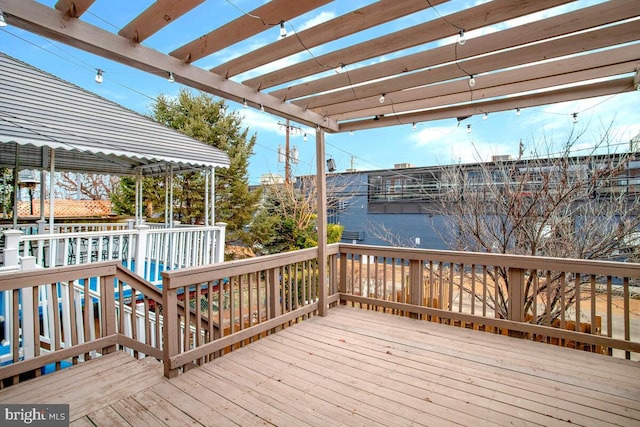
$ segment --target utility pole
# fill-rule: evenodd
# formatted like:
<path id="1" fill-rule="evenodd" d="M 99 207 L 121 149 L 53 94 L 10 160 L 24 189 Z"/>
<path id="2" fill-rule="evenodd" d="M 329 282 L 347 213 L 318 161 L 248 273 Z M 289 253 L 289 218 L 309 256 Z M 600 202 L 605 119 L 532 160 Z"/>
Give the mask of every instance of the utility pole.
<path id="1" fill-rule="evenodd" d="M 290 123 L 288 118 L 286 121 L 285 130 L 286 134 L 285 141 L 285 183 L 288 187 L 291 183 L 291 179 L 290 152 Z"/>
<path id="2" fill-rule="evenodd" d="M 291 132 L 296 133 L 302 133 L 302 129 L 296 126 L 290 125 L 288 118 L 285 123 L 277 123 L 285 128 L 285 147 L 279 146 L 278 149 L 278 162 L 285 162 L 285 184 L 290 185 L 292 180 L 291 163 L 298 163 L 298 151 L 296 147 L 291 148 L 290 143 L 290 138 Z M 306 140 L 306 133 L 305 138 Z"/>

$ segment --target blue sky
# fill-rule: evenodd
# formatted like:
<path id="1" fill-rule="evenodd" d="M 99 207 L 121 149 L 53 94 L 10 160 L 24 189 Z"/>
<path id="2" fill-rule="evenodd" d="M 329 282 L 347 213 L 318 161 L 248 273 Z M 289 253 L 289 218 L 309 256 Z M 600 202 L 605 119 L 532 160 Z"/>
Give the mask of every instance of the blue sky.
<path id="1" fill-rule="evenodd" d="M 613 143 L 625 144 L 640 131 L 640 92 L 610 96 L 525 109 L 518 115 L 513 111 L 490 114 L 485 121 L 482 116 L 474 116 L 458 125 L 455 119 L 418 123 L 416 131 L 409 125 L 340 134 L 326 134 L 326 154 L 335 160 L 339 172 L 353 166 L 360 170 L 393 168 L 395 163 L 410 163 L 415 166 L 422 166 L 488 160 L 493 155 L 518 154 L 520 140 L 525 144 L 525 155 L 544 141 L 560 146 L 572 132 L 585 132 L 577 148 L 591 148 L 607 126 L 613 125 Z M 30 33 L 15 27 L 9 26 L 0 29 L 0 51 L 35 66 L 140 113 L 147 114 L 154 99 L 160 94 L 173 96 L 181 89 L 178 83 L 169 83 L 165 76 L 156 76 L 121 65 Z M 208 1 L 168 27 L 170 31 L 162 31 L 144 42 L 147 46 L 168 52 L 202 35 L 245 11 L 253 10 L 264 2 L 257 0 Z M 244 123 L 257 137 L 257 145 L 249 166 L 250 183 L 258 183 L 261 175 L 267 173 L 283 174 L 284 164 L 278 163 L 277 148 L 284 143 L 285 135 L 280 118 L 230 102 L 230 107 L 245 117 Z M 122 1 L 98 1 L 82 19 L 109 30 L 119 29 L 151 4 L 153 0 Z M 463 6 L 481 2 L 455 0 L 436 6 L 437 12 L 430 10 L 368 30 L 363 37 L 372 38 L 448 14 Z M 362 6 L 369 2 L 351 0 L 331 2 L 320 10 L 309 13 L 287 23 L 288 32 L 298 31 Z M 273 42 L 278 36 L 278 27 L 196 62 L 199 66 L 210 68 L 257 47 Z M 300 163 L 294 167 L 294 174 L 313 174 L 315 170 L 315 155 L 314 130 L 302 127 L 302 132 L 291 136 L 291 144 L 298 148 Z M 364 40 L 354 37 L 347 38 L 310 50 L 315 56 L 345 44 Z M 311 54 L 304 52 L 263 67 L 263 71 L 274 69 L 300 58 L 309 59 Z M 538 14 L 506 24 L 512 26 L 543 18 L 549 14 Z M 473 43 L 473 37 L 503 28 L 485 29 L 467 33 L 467 43 Z M 105 70 L 103 83 L 99 86 L 94 80 L 96 67 Z M 451 40 L 443 40 L 417 49 L 455 42 Z M 555 9 L 552 13 L 571 10 L 572 4 Z M 233 79 L 240 81 L 252 75 L 246 73 Z M 40 0 L 51 7 L 56 0 Z M 574 125 L 572 115 L 578 112 L 578 123 Z M 580 0 L 579 4 L 591 4 L 600 2 Z M 308 141 L 304 142 L 302 133 L 308 134 Z M 467 132 L 467 124 L 471 124 L 471 133 Z M 405 50 L 404 55 L 415 50 Z"/>

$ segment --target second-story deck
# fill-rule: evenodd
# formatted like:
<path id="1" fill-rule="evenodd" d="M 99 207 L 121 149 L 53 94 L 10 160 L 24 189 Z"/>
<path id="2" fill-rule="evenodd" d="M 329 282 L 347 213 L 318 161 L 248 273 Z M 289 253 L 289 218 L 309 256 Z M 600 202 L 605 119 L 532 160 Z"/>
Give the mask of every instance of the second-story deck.
<path id="1" fill-rule="evenodd" d="M 636 362 L 529 341 L 350 307 L 340 306 L 329 310 L 327 317 L 317 316 L 250 344 L 172 379 L 164 378 L 160 363 L 150 359 L 137 360 L 122 351 L 0 391 L 0 403 L 69 403 L 72 426 L 107 425 L 307 425 L 316 426 L 339 425 L 359 426 L 454 425 L 638 425 L 640 421 L 640 365 Z"/>
<path id="2" fill-rule="evenodd" d="M 162 290 L 113 261 L 0 274 L 0 290 L 8 294 L 8 356 L 0 368 L 0 403 L 68 403 L 74 425 L 162 424 L 249 425 L 484 425 L 637 425 L 640 421 L 639 304 L 633 297 L 640 275 L 639 264 L 333 244 L 323 256 L 321 248 L 164 272 Z M 504 308 L 497 305 L 498 298 L 508 298 Z M 91 282 L 97 282 L 99 291 L 91 290 Z M 40 304 L 42 294 L 48 296 L 46 304 Z"/>

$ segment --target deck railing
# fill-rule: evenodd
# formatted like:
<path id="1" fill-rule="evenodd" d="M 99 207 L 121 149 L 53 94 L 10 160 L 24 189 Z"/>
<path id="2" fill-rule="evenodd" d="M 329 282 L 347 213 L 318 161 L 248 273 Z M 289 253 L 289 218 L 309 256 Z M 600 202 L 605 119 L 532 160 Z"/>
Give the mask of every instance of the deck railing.
<path id="1" fill-rule="evenodd" d="M 318 248 L 229 262 L 217 265 L 179 270 L 163 273 L 163 304 L 166 322 L 164 333 L 165 351 L 164 367 L 166 376 L 171 377 L 195 364 L 201 364 L 221 354 L 294 322 L 305 319 L 318 313 L 321 286 L 326 285 L 330 296 L 327 301 L 334 304 L 337 300 L 336 263 L 337 245 L 329 252 L 328 266 L 324 267 L 318 262 Z M 195 317 L 188 312 L 183 317 L 177 313 L 178 301 L 195 309 Z M 326 268 L 329 273 L 327 284 L 320 284 L 319 268 Z M 192 322 L 201 316 L 209 320 L 205 328 Z M 191 335 L 181 335 L 177 332 L 186 330 L 182 325 L 191 325 Z"/>
<path id="2" fill-rule="evenodd" d="M 5 386 L 48 371 L 61 369 L 64 365 L 79 363 L 119 349 L 127 350 L 136 357 L 151 356 L 162 360 L 162 323 L 158 315 L 161 311 L 162 301 L 162 291 L 136 276 L 116 262 L 102 262 L 91 265 L 80 265 L 46 269 L 37 268 L 32 264 L 33 269 L 9 274 L 0 275 L 0 289 L 9 298 L 4 302 L 9 308 L 4 333 L 8 346 L 0 371 L 0 379 Z"/>
<path id="3" fill-rule="evenodd" d="M 165 284 L 161 291 L 135 276 L 116 262 L 71 266 L 47 270 L 0 274 L 0 289 L 11 293 L 11 323 L 24 325 L 20 336 L 17 328 L 11 328 L 11 342 L 21 342 L 21 350 L 12 349 L 13 367 L 0 367 L 0 379 L 70 358 L 74 361 L 116 345 L 162 359 L 166 376 L 171 377 L 289 325 L 321 313 L 320 300 L 331 306 L 339 303 L 468 328 L 503 334 L 637 360 L 640 354 L 640 304 L 635 297 L 640 275 L 640 264 L 599 261 L 579 260 L 340 244 L 329 246 L 326 260 L 320 261 L 318 248 L 210 265 L 161 272 Z M 26 343 L 42 335 L 38 329 L 39 320 L 48 325 L 52 342 L 46 354 L 28 359 Z M 49 309 L 49 317 L 45 322 L 27 304 L 37 307 L 42 286 L 49 286 L 47 303 L 60 310 Z M 93 314 L 87 307 L 94 307 L 99 322 L 93 337 L 86 325 Z M 93 278 L 101 283 L 99 293 L 86 288 Z M 32 312 L 31 322 L 17 316 Z"/>
<path id="4" fill-rule="evenodd" d="M 521 336 L 525 338 L 610 354 L 614 352 L 629 359 L 634 352 L 637 359 L 640 349 L 640 264 L 616 262 L 535 257 L 493 254 L 352 245 L 340 245 L 340 301 L 369 308 L 499 333 Z"/>

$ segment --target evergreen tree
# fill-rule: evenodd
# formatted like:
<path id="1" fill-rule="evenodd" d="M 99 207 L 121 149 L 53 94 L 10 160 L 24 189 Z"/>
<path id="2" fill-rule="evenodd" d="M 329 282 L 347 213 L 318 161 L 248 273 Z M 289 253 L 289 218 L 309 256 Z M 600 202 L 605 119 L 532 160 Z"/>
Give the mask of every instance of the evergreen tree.
<path id="1" fill-rule="evenodd" d="M 230 166 L 225 169 L 216 169 L 215 174 L 215 202 L 216 220 L 227 223 L 227 241 L 247 240 L 244 228 L 250 221 L 257 208 L 260 192 L 249 193 L 248 176 L 248 163 L 256 141 L 256 135 L 248 136 L 249 132 L 248 128 L 242 129 L 242 121 L 238 114 L 220 114 L 225 102 L 215 100 L 207 94 L 195 94 L 183 88 L 176 98 L 159 95 L 156 103 L 152 104 L 152 117 L 157 121 L 202 142 L 226 152 L 230 159 Z M 174 218 L 184 223 L 203 223 L 205 214 L 205 180 L 203 172 L 189 172 L 174 176 Z M 164 212 L 164 178 L 147 178 L 143 185 L 144 197 L 148 204 L 147 213 L 151 210 L 156 213 Z M 127 196 L 127 190 L 121 186 L 116 195 Z M 121 204 L 114 203 L 118 212 L 126 213 Z M 133 196 L 129 201 L 133 205 Z"/>

